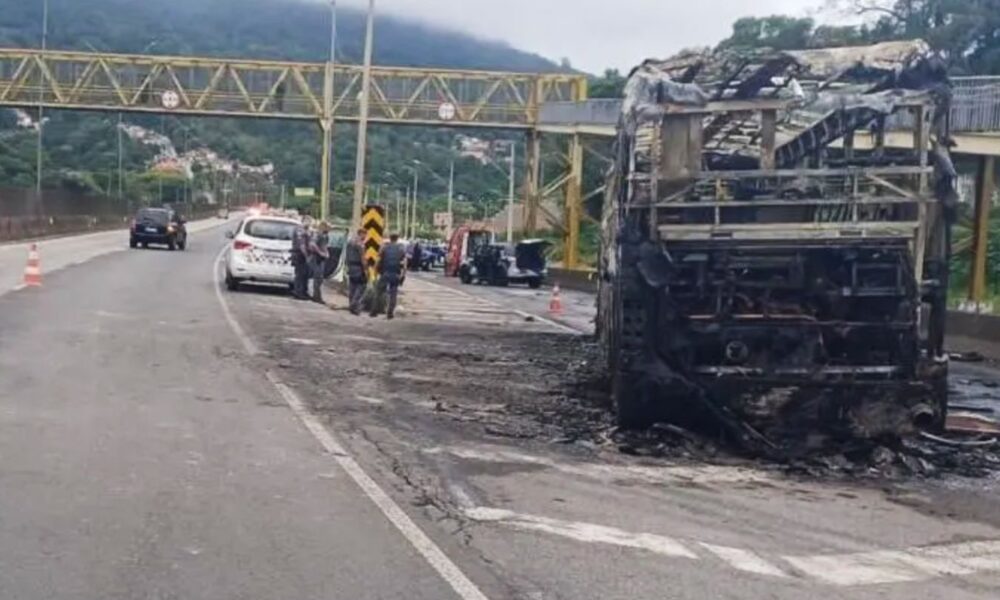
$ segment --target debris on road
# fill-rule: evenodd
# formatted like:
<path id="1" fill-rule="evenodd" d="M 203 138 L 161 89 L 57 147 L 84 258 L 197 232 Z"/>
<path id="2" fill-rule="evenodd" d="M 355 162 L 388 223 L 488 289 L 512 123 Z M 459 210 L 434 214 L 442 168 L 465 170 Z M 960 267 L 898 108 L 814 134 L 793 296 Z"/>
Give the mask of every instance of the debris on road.
<path id="1" fill-rule="evenodd" d="M 980 477 L 1000 470 L 1000 446 L 956 446 L 942 441 L 909 436 L 856 437 L 849 431 L 818 432 L 789 418 L 782 429 L 761 428 L 758 433 L 782 444 L 764 451 L 742 444 L 714 419 L 690 419 L 656 423 L 643 431 L 619 428 L 613 412 L 610 381 L 599 343 L 592 337 L 567 335 L 511 326 L 501 329 L 403 318 L 389 327 L 380 322 L 352 319 L 340 311 L 309 313 L 309 318 L 261 323 L 259 332 L 277 345 L 278 366 L 299 365 L 294 373 L 316 411 L 338 418 L 346 398 L 355 398 L 355 410 L 372 411 L 371 397 L 380 400 L 374 418 L 388 418 L 389 413 L 440 438 L 548 446 L 565 452 L 632 456 L 647 461 L 741 464 L 812 477 L 895 479 L 957 475 Z M 989 387 L 990 379 L 953 377 L 951 396 L 960 405 L 1000 410 L 1000 391 Z M 984 437 L 946 431 L 942 439 L 977 441 Z M 760 406 L 783 400 L 778 392 L 759 398 Z M 301 343 L 302 339 L 322 342 L 322 352 Z"/>

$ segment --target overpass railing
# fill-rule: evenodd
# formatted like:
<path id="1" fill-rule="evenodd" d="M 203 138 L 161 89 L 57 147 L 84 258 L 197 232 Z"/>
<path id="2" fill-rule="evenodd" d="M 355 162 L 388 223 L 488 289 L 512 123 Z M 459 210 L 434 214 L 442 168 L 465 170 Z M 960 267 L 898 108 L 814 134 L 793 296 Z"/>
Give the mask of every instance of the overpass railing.
<path id="1" fill-rule="evenodd" d="M 951 114 L 951 131 L 973 133 L 1000 132 L 1000 76 L 983 76 L 952 78 L 953 94 Z M 540 107 L 539 126 L 601 126 L 614 127 L 617 123 L 621 108 L 621 99 L 593 99 L 581 102 L 547 102 Z M 912 118 L 904 113 L 897 113 L 888 124 L 891 129 L 908 129 L 912 124 Z"/>
<path id="2" fill-rule="evenodd" d="M 562 126 L 574 125 L 607 126 L 613 127 L 617 124 L 621 109 L 622 101 L 618 99 L 593 99 L 580 102 L 547 102 L 541 105 L 538 121 L 539 125 Z"/>

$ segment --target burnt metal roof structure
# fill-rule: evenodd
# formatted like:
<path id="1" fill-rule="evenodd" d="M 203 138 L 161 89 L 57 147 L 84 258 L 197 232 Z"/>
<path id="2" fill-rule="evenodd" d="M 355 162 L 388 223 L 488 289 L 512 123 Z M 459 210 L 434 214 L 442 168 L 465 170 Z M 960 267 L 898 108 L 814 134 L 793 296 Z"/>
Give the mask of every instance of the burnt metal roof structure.
<path id="1" fill-rule="evenodd" d="M 655 121 L 670 106 L 711 107 L 712 103 L 726 103 L 731 110 L 721 113 L 715 112 L 703 126 L 703 151 L 709 156 L 707 167 L 731 168 L 735 162 L 724 157 L 743 159 L 746 165 L 759 160 L 760 120 L 751 110 L 739 111 L 740 100 L 757 105 L 763 100 L 779 101 L 782 108 L 778 115 L 775 163 L 778 168 L 792 168 L 802 159 L 853 131 L 876 126 L 900 106 L 928 103 L 937 107 L 932 121 L 940 127 L 948 110 L 949 85 L 944 65 L 922 40 L 889 42 L 868 46 L 777 52 L 687 51 L 667 60 L 647 60 L 631 72 L 621 113 L 627 130 L 635 131 L 644 124 Z M 722 160 L 710 160 L 713 153 Z"/>

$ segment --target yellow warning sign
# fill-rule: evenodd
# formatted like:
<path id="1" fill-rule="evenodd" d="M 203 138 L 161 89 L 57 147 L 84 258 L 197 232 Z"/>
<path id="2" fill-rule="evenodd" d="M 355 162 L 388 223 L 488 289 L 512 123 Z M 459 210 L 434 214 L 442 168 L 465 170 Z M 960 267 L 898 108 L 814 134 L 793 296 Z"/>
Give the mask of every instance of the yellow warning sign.
<path id="1" fill-rule="evenodd" d="M 362 219 L 362 226 L 366 231 L 365 253 L 364 253 L 369 279 L 373 280 L 377 273 L 377 265 L 385 234 L 385 207 L 378 205 L 370 205 L 365 207 Z"/>

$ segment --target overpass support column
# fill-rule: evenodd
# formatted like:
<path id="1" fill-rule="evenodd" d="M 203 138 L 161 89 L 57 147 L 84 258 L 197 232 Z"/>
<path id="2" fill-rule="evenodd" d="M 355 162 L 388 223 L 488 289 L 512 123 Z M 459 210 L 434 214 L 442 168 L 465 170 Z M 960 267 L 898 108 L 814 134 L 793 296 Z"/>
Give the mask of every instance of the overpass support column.
<path id="1" fill-rule="evenodd" d="M 973 230 L 972 259 L 969 293 L 969 300 L 978 303 L 983 302 L 986 294 L 987 272 L 987 255 L 990 211 L 996 186 L 995 175 L 995 158 L 991 156 L 983 156 L 980 160 L 979 170 L 976 185 L 976 200 Z"/>
<path id="2" fill-rule="evenodd" d="M 523 228 L 527 236 L 534 236 L 537 232 L 538 226 L 540 170 L 540 151 L 541 135 L 536 129 L 532 129 L 527 132 L 526 149 L 525 204 L 525 220 Z"/>
<path id="3" fill-rule="evenodd" d="M 569 175 L 565 188 L 565 212 L 566 218 L 564 244 L 564 266 L 568 269 L 575 269 L 579 267 L 579 257 L 580 223 L 582 206 L 583 146 L 579 134 L 573 134 L 570 140 L 568 157 L 570 169 Z"/>

